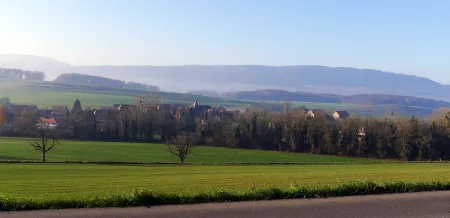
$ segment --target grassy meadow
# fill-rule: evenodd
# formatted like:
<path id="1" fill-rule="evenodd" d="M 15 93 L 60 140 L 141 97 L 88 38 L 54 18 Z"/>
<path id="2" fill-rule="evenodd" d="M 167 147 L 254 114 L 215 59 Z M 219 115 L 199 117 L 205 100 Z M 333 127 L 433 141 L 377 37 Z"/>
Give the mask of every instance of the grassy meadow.
<path id="1" fill-rule="evenodd" d="M 353 104 L 332 103 L 326 103 L 308 102 L 304 102 L 294 101 L 296 102 L 292 102 L 294 106 L 304 106 L 308 108 L 309 109 L 321 109 L 330 114 L 337 110 L 341 110 L 358 109 L 362 107 L 361 105 Z"/>
<path id="2" fill-rule="evenodd" d="M 450 182 L 450 164 L 408 164 L 335 165 L 247 165 L 243 166 L 161 165 L 111 165 L 89 164 L 0 164 L 0 193 L 17 198 L 30 198 L 34 199 L 85 198 L 115 194 L 124 194 L 143 189 L 169 194 L 176 194 L 193 195 L 197 193 L 225 191 L 238 192 L 275 188 L 286 190 L 296 187 L 307 187 L 336 186 L 350 182 L 367 180 L 377 183 L 401 181 L 418 182 L 428 182 L 433 181 Z"/>
<path id="3" fill-rule="evenodd" d="M 328 197 L 367 194 L 396 193 L 417 191 L 450 190 L 450 163 L 398 163 L 345 157 L 235 149 L 212 147 L 196 147 L 193 154 L 187 158 L 187 165 L 175 164 L 178 160 L 168 154 L 163 144 L 155 144 L 110 142 L 64 141 L 47 154 L 49 163 L 39 163 L 40 153 L 28 145 L 28 139 L 8 138 L 0 138 L 0 166 L 0 210 L 16 210 L 97 207 L 116 207 L 234 201 L 298 198 Z M 127 164 L 110 162 L 140 162 L 145 164 Z M 63 163 L 67 161 L 78 162 L 104 162 L 102 163 Z M 157 162 L 166 164 L 151 164 Z"/>
<path id="4" fill-rule="evenodd" d="M 72 141 L 68 141 L 62 140 L 54 149 L 47 153 L 47 162 L 63 162 L 67 161 L 74 162 L 130 162 L 153 163 L 178 163 L 177 158 L 168 154 L 164 145 L 154 143 L 150 144 L 142 143 L 108 142 Z M 187 157 L 186 163 L 195 164 L 215 164 L 238 163 L 259 163 L 263 164 L 268 163 L 296 163 L 321 164 L 325 163 L 329 164 L 336 163 L 363 163 L 382 162 L 382 160 L 364 159 L 357 158 L 307 154 L 270 151 L 252 150 L 199 146 L 193 149 L 193 154 Z M 41 157 L 39 152 L 29 145 L 29 139 L 9 138 L 0 138 L 0 161 L 39 161 Z"/>

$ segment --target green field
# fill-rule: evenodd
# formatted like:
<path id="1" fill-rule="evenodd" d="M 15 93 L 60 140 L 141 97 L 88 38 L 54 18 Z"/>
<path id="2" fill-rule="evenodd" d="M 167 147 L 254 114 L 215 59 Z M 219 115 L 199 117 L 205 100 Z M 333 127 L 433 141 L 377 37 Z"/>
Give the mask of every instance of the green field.
<path id="1" fill-rule="evenodd" d="M 416 182 L 439 181 L 450 181 L 450 164 L 380 164 L 358 165 L 272 165 L 222 166 L 137 165 L 55 164 L 0 164 L 0 193 L 20 198 L 46 199 L 67 198 L 85 198 L 95 196 L 102 196 L 115 193 L 129 193 L 135 190 L 144 189 L 172 194 L 194 194 L 200 192 L 229 191 L 235 192 L 250 190 L 254 188 L 259 189 L 275 188 L 286 189 L 298 186 L 305 187 L 314 187 L 326 185 L 334 186 L 351 181 L 366 180 L 377 182 L 407 181 Z"/>
<path id="2" fill-rule="evenodd" d="M 0 97 L 9 97 L 14 104 L 31 104 L 36 105 L 41 108 L 50 107 L 53 105 L 65 105 L 72 107 L 74 101 L 78 98 L 84 107 L 89 107 L 93 108 L 101 106 L 110 106 L 114 104 L 129 104 L 137 102 L 136 96 L 142 95 L 153 94 L 160 96 L 163 103 L 175 103 L 192 104 L 194 100 L 198 100 L 200 104 L 213 105 L 242 106 L 254 103 L 254 102 L 232 100 L 201 96 L 177 93 L 159 92 L 152 92 L 139 90 L 87 85 L 63 84 L 51 82 L 21 81 L 0 82 Z"/>
<path id="3" fill-rule="evenodd" d="M 179 162 L 176 158 L 168 154 L 163 144 L 128 143 L 120 142 L 100 142 L 78 141 L 63 141 L 47 154 L 47 161 L 52 162 L 74 161 L 91 162 L 131 162 L 154 163 L 158 162 L 171 163 Z M 199 164 L 252 163 L 362 163 L 381 162 L 381 160 L 364 159 L 345 157 L 282 152 L 225 148 L 197 146 L 193 149 L 193 154 L 186 159 L 186 163 Z M 0 161 L 39 161 L 41 157 L 39 152 L 33 149 L 28 143 L 28 139 L 6 138 L 0 138 Z"/>
<path id="4" fill-rule="evenodd" d="M 98 163 L 0 163 L 0 208 L 8 210 L 46 209 L 63 208 L 140 206 L 162 204 L 177 204 L 211 202 L 296 198 L 307 198 L 420 191 L 443 190 L 450 190 L 450 163 L 396 163 L 390 162 L 378 163 L 374 160 L 331 156 L 209 147 L 196 147 L 192 156 L 188 157 L 186 165 L 172 164 L 178 160 L 168 154 L 162 144 L 61 141 L 60 145 L 48 153 L 48 161 L 57 162 L 71 161 L 94 162 Z M 0 161 L 22 161 L 39 162 L 40 153 L 32 149 L 27 143 L 27 139 L 7 138 L 0 138 Z M 146 164 L 126 164 L 113 162 L 142 162 Z M 226 163 L 254 163 L 252 164 L 236 164 L 226 165 Z M 308 164 L 280 164 L 282 163 L 310 163 Z M 158 162 L 166 164 L 149 164 Z"/>
<path id="5" fill-rule="evenodd" d="M 302 102 L 294 101 L 296 102 L 292 102 L 294 106 L 304 106 L 309 109 L 321 109 L 330 114 L 337 110 L 342 110 L 357 109 L 362 107 L 362 105 L 353 104 L 333 103 L 327 103 L 307 102 Z"/>
<path id="6" fill-rule="evenodd" d="M 117 87 L 111 87 L 76 84 L 66 84 L 51 82 L 23 81 L 0 81 L 0 97 L 9 97 L 13 104 L 32 104 L 42 108 L 50 108 L 54 105 L 66 105 L 71 108 L 76 98 L 80 99 L 84 108 L 97 108 L 101 106 L 110 106 L 114 104 L 133 104 L 137 102 L 136 96 L 143 95 L 158 95 L 162 99 L 162 103 L 171 103 L 192 104 L 194 100 L 198 100 L 200 104 L 209 105 L 225 105 L 231 107 L 253 105 L 259 105 L 261 102 L 235 100 L 179 93 L 159 92 L 154 92 L 131 89 L 125 89 Z M 291 102 L 296 106 L 305 106 L 310 109 L 321 109 L 330 114 L 337 110 L 345 110 L 354 115 L 382 117 L 391 112 L 395 112 L 397 115 L 406 116 L 428 117 L 433 111 L 431 108 L 422 108 L 394 105 L 362 105 L 352 104 L 330 103 L 298 102 Z M 284 102 L 273 102 L 281 105 Z"/>

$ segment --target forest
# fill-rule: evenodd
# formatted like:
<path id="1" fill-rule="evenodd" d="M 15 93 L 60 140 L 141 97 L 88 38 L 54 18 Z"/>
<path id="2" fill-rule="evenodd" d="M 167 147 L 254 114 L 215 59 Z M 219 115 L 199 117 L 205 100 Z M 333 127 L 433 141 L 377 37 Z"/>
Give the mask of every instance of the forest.
<path id="1" fill-rule="evenodd" d="M 167 141 L 176 135 L 189 134 L 195 139 L 195 144 L 199 146 L 203 145 L 247 149 L 255 149 L 345 156 L 354 157 L 364 157 L 386 159 L 396 159 L 408 161 L 425 160 L 448 160 L 450 156 L 450 117 L 448 112 L 428 120 L 420 119 L 413 116 L 408 118 L 378 118 L 351 116 L 347 118 L 337 120 L 331 119 L 322 111 L 317 111 L 314 117 L 307 116 L 303 108 L 291 108 L 286 104 L 283 112 L 271 112 L 261 109 L 252 109 L 245 111 L 228 111 L 218 108 L 203 110 L 193 113 L 197 109 L 181 105 L 161 105 L 147 104 L 123 105 L 116 110 L 103 109 L 99 110 L 82 108 L 82 103 L 77 99 L 71 109 L 66 108 L 65 113 L 56 118 L 58 125 L 54 130 L 60 138 L 81 140 L 106 141 L 145 142 Z M 21 108 L 16 111 L 14 131 L 2 131 L 3 136 L 22 136 L 33 137 L 34 131 L 40 115 L 38 110 L 31 108 Z M 1 110 L 1 117 L 5 117 L 6 108 Z"/>

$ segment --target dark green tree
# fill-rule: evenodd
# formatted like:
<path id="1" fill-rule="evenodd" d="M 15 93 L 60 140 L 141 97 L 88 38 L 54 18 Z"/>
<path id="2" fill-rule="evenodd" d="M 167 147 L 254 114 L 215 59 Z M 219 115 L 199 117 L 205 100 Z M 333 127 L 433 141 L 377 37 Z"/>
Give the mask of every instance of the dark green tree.
<path id="1" fill-rule="evenodd" d="M 72 115 L 78 114 L 83 111 L 81 103 L 79 99 L 76 99 L 73 105 L 71 112 Z"/>

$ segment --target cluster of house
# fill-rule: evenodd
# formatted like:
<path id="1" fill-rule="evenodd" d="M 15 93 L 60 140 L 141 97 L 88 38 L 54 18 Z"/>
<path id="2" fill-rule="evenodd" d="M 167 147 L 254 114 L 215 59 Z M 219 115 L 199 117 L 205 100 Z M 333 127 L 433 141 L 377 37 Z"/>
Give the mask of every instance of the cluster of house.
<path id="1" fill-rule="evenodd" d="M 38 118 L 38 125 L 44 125 L 48 127 L 55 127 L 57 124 L 57 119 L 63 118 L 66 114 L 66 106 L 53 106 L 52 109 L 39 109 L 34 105 L 16 105 L 12 104 L 4 107 L 6 120 L 2 128 L 0 125 L 0 129 L 5 130 L 13 130 L 18 128 L 18 123 L 23 123 L 30 118 L 34 119 L 36 114 Z M 34 116 L 27 117 L 32 114 Z"/>
<path id="2" fill-rule="evenodd" d="M 141 106 L 146 109 L 152 108 L 159 111 L 163 111 L 171 115 L 174 120 L 189 120 L 192 122 L 194 118 L 199 118 L 203 121 L 213 118 L 219 120 L 224 117 L 231 117 L 236 113 L 248 111 L 250 107 L 227 107 L 221 106 L 199 105 L 196 99 L 192 105 L 180 104 L 146 104 Z M 69 112 L 67 107 L 63 105 L 56 105 L 49 109 L 39 109 L 33 105 L 9 105 L 5 107 L 6 121 L 2 130 L 14 130 L 19 125 L 14 125 L 18 122 L 22 122 L 27 112 L 32 113 L 38 117 L 37 121 L 38 125 L 43 125 L 50 128 L 55 127 L 60 123 Z M 137 105 L 125 104 L 115 104 L 112 106 L 101 106 L 97 109 L 90 109 L 93 120 L 95 120 L 98 130 L 99 131 L 105 131 L 103 123 L 107 120 L 114 120 L 107 117 L 114 117 L 120 111 L 131 111 L 137 108 Z M 320 114 L 327 119 L 332 120 L 344 119 L 350 115 L 345 111 L 336 111 L 331 115 L 326 114 L 323 110 L 318 109 L 306 110 L 305 108 L 304 112 L 307 116 L 313 118 Z"/>
<path id="3" fill-rule="evenodd" d="M 183 121 L 189 123 L 193 123 L 195 118 L 199 118 L 203 121 L 213 118 L 218 119 L 225 116 L 230 117 L 234 114 L 240 110 L 248 110 L 241 108 L 228 108 L 221 106 L 199 105 L 196 99 L 192 105 L 180 104 L 174 104 L 176 103 L 168 104 L 142 104 L 140 108 L 145 110 L 146 113 L 149 109 L 153 109 L 157 111 L 163 111 L 167 115 L 171 116 L 171 119 L 179 121 Z M 97 131 L 101 132 L 105 131 L 105 125 L 101 125 L 107 120 L 112 120 L 107 117 L 114 117 L 117 112 L 122 110 L 125 114 L 130 113 L 138 108 L 138 105 L 121 104 L 117 104 L 112 106 L 103 106 L 93 111 L 95 118 Z M 113 126 L 115 121 L 112 121 Z"/>
<path id="4" fill-rule="evenodd" d="M 319 114 L 323 116 L 328 120 L 335 120 L 344 119 L 350 116 L 350 114 L 346 111 L 335 111 L 332 115 L 328 115 L 327 113 L 320 109 L 314 109 L 310 110 L 305 110 L 306 115 L 313 118 L 317 116 Z"/>
<path id="5" fill-rule="evenodd" d="M 56 105 L 51 107 L 51 109 L 39 109 L 34 105 L 12 105 L 12 104 L 5 107 L 6 121 L 3 127 L 3 130 L 16 130 L 18 127 L 18 123 L 23 122 L 24 116 L 26 116 L 27 112 L 34 114 L 33 118 L 37 116 L 37 124 L 52 128 L 57 126 L 69 112 L 67 107 L 63 105 Z M 198 117 L 206 121 L 209 117 L 221 115 L 231 116 L 233 112 L 240 110 L 247 110 L 244 108 L 230 108 L 228 109 L 222 106 L 199 105 L 196 99 L 192 105 L 180 104 L 146 104 L 141 106 L 146 109 L 152 108 L 159 111 L 163 111 L 173 116 L 173 119 L 179 120 L 189 118 L 196 118 Z M 93 119 L 96 122 L 97 128 L 101 128 L 103 123 L 107 120 L 112 120 L 107 117 L 113 117 L 120 111 L 130 112 L 138 107 L 137 105 L 127 104 L 115 104 L 112 106 L 101 106 L 97 109 L 88 109 L 91 113 Z M 98 131 L 103 131 L 102 129 Z"/>

